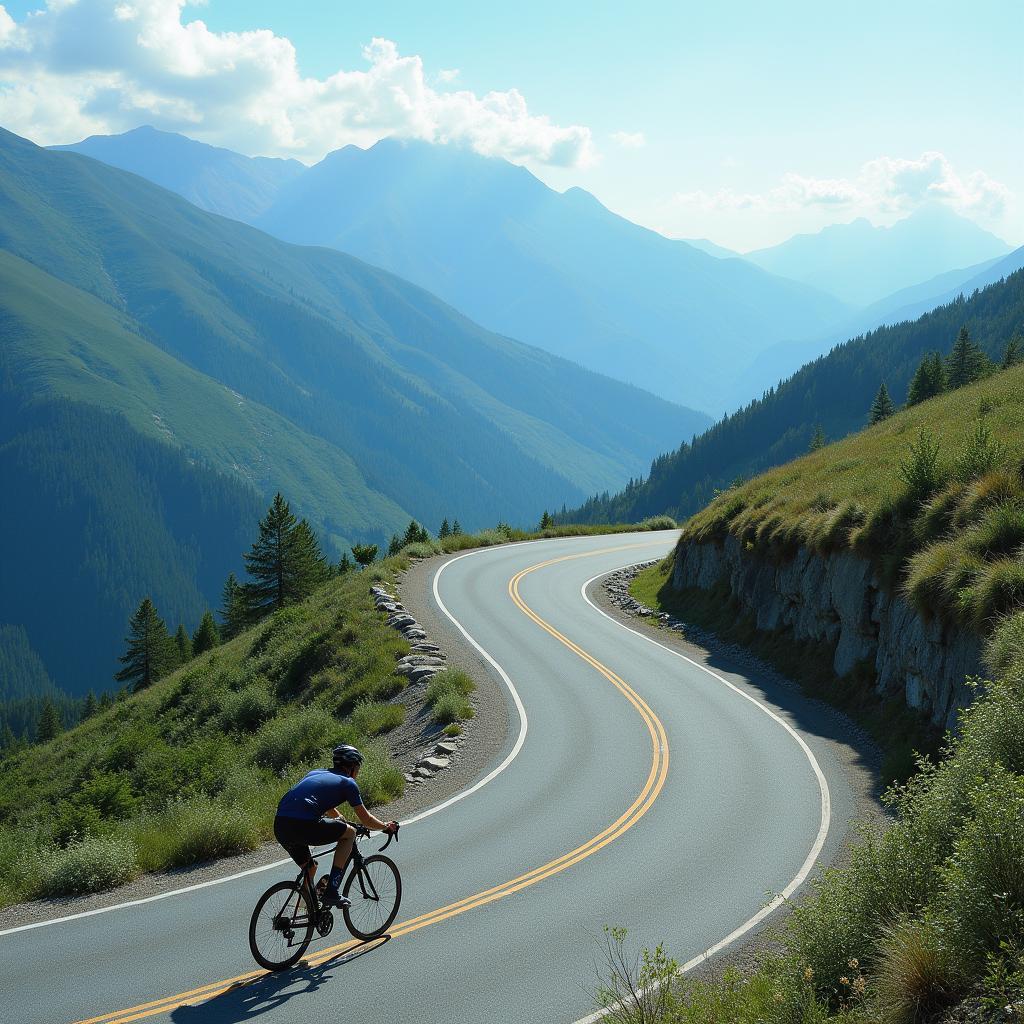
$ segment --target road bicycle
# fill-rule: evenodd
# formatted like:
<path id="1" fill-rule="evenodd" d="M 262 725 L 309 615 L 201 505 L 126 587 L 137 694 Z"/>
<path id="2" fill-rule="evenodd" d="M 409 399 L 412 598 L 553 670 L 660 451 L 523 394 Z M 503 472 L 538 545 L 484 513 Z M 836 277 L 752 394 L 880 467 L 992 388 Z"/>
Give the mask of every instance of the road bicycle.
<path id="1" fill-rule="evenodd" d="M 270 887 L 258 900 L 250 921 L 249 942 L 252 955 L 258 964 L 269 971 L 285 970 L 298 962 L 312 941 L 314 929 L 321 938 L 329 935 L 334 925 L 333 911 L 322 902 L 328 879 L 326 875 L 314 886 L 307 871 L 301 871 L 294 881 L 282 881 Z M 351 901 L 342 911 L 346 926 L 354 937 L 361 940 L 372 940 L 384 934 L 397 915 L 401 901 L 402 885 L 399 869 L 391 859 L 381 854 L 398 836 L 397 829 L 377 853 L 363 858 L 358 841 L 369 837 L 371 831 L 360 825 L 353 825 L 356 831 L 349 872 L 341 893 Z M 336 846 L 319 853 L 321 857 L 333 852 Z"/>

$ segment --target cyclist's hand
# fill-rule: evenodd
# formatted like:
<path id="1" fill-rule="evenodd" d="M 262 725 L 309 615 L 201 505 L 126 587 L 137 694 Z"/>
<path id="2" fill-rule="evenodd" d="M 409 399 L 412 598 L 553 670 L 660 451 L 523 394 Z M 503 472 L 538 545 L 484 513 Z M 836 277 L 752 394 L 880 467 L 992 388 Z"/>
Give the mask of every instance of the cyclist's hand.
<path id="1" fill-rule="evenodd" d="M 392 820 L 385 825 L 383 831 L 390 835 L 396 834 L 399 828 L 399 822 Z"/>

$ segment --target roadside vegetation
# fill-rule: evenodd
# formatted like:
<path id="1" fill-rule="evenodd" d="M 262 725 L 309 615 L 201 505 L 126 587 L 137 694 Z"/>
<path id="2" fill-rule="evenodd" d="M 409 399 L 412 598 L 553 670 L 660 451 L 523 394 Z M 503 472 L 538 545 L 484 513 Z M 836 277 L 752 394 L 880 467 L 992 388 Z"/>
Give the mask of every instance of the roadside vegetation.
<path id="1" fill-rule="evenodd" d="M 986 658 L 995 681 L 975 681 L 978 696 L 934 757 L 921 756 L 907 781 L 890 787 L 884 799 L 893 817 L 885 829 L 863 829 L 846 864 L 823 871 L 761 951 L 754 969 L 700 980 L 681 977 L 670 953 L 659 946 L 634 955 L 623 931 L 609 929 L 602 1003 L 615 1007 L 607 1019 L 620 1024 L 693 1024 L 714 1021 L 810 1024 L 839 1019 L 887 1024 L 949 1023 L 1015 1020 L 1024 1014 L 1024 430 L 1024 367 L 1013 366 L 949 392 L 941 388 L 900 412 L 886 408 L 886 395 L 876 396 L 883 414 L 866 430 L 726 491 L 682 528 L 685 541 L 705 541 L 733 535 L 761 557 L 784 558 L 799 544 L 821 551 L 851 549 L 871 558 L 890 587 L 901 589 L 923 612 L 967 624 L 987 638 Z M 669 562 L 646 571 L 634 586 L 638 598 L 656 607 L 665 595 Z M 930 356 L 917 378 L 920 390 L 950 364 Z M 875 709 L 881 731 L 892 708 Z M 685 618 L 688 595 L 675 595 Z M 722 616 L 732 618 L 723 593 Z"/>

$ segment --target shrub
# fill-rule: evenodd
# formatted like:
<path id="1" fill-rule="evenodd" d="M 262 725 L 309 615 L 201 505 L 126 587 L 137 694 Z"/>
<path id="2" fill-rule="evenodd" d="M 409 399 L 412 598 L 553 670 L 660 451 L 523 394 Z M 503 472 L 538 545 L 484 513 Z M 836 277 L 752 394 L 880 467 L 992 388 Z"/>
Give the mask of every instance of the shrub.
<path id="1" fill-rule="evenodd" d="M 394 763 L 386 746 L 380 740 L 373 740 L 363 746 L 364 760 L 359 772 L 358 783 L 365 802 L 372 805 L 388 802 L 401 796 L 404 790 L 404 775 Z"/>
<path id="2" fill-rule="evenodd" d="M 1004 468 L 995 470 L 971 482 L 963 491 L 962 496 L 958 503 L 954 517 L 954 524 L 962 528 L 980 520 L 987 508 L 993 505 L 1020 500 L 1024 495 L 1024 489 L 1020 476 L 1016 473 Z"/>
<path id="3" fill-rule="evenodd" d="M 446 725 L 442 731 L 444 735 L 449 737 L 454 738 L 462 734 L 463 730 L 462 726 L 457 723 L 451 723 Z"/>
<path id="4" fill-rule="evenodd" d="M 880 1020 L 888 1024 L 917 1024 L 932 1017 L 955 1000 L 960 988 L 947 951 L 943 945 L 941 929 L 933 922 L 926 920 L 904 920 L 887 928 L 880 941 L 875 966 L 874 1007 Z"/>
<path id="5" fill-rule="evenodd" d="M 447 670 L 436 674 L 427 685 L 426 698 L 432 710 L 433 720 L 440 724 L 449 724 L 472 717 L 474 713 L 472 706 L 467 699 L 469 694 L 475 690 L 475 685 L 468 675 L 458 670 Z"/>
<path id="6" fill-rule="evenodd" d="M 408 557 L 417 558 L 426 558 L 443 552 L 444 550 L 441 543 L 431 540 L 411 543 L 406 545 L 400 550 L 402 554 Z"/>
<path id="7" fill-rule="evenodd" d="M 124 837 L 108 836 L 90 836 L 65 850 L 52 854 L 41 881 L 41 889 L 47 896 L 76 895 L 108 890 L 131 880 L 138 871 L 137 852 L 134 844 Z"/>
<path id="8" fill-rule="evenodd" d="M 638 529 L 651 531 L 670 530 L 678 529 L 678 525 L 675 519 L 668 515 L 658 515 L 645 518 L 638 525 Z"/>
<path id="9" fill-rule="evenodd" d="M 250 732 L 256 729 L 272 716 L 277 703 L 265 687 L 256 682 L 226 696 L 220 718 L 222 729 Z"/>
<path id="10" fill-rule="evenodd" d="M 402 724 L 405 718 L 405 709 L 403 705 L 385 702 L 373 702 L 367 701 L 356 706 L 351 715 L 351 724 L 363 734 L 367 736 L 374 736 L 391 730 Z"/>
<path id="11" fill-rule="evenodd" d="M 899 464 L 899 476 L 905 485 L 908 497 L 916 501 L 922 501 L 939 489 L 946 475 L 940 464 L 940 444 L 928 430 L 922 428 L 916 442 L 911 442 L 906 456 Z"/>
<path id="12" fill-rule="evenodd" d="M 990 472 L 1008 461 L 1009 452 L 1006 446 L 993 437 L 992 433 L 985 419 L 981 418 L 977 422 L 973 431 L 964 448 L 956 459 L 955 471 L 958 478 L 966 483 Z"/>
<path id="13" fill-rule="evenodd" d="M 940 904 L 949 924 L 954 947 L 965 970 L 977 977 L 989 956 L 999 952 L 1001 944 L 1019 941 L 1024 931 L 1024 779 L 997 766 L 986 781 L 975 785 L 971 800 L 971 815 L 958 834 L 950 864 L 944 869 L 944 890 Z"/>
<path id="14" fill-rule="evenodd" d="M 181 866 L 254 849 L 262 839 L 258 823 L 245 804 L 225 804 L 203 797 L 173 802 L 160 814 L 149 820 L 143 827 L 140 838 L 145 866 L 150 869 Z"/>
<path id="15" fill-rule="evenodd" d="M 254 759 L 257 763 L 278 772 L 291 765 L 319 754 L 330 745 L 339 732 L 339 724 L 331 714 L 319 704 L 313 704 L 307 707 L 283 713 L 265 724 L 256 735 Z"/>
<path id="16" fill-rule="evenodd" d="M 1008 674 L 1015 668 L 1019 674 L 1024 668 L 1024 610 L 1002 618 L 985 644 L 985 660 L 990 669 L 998 675 Z"/>

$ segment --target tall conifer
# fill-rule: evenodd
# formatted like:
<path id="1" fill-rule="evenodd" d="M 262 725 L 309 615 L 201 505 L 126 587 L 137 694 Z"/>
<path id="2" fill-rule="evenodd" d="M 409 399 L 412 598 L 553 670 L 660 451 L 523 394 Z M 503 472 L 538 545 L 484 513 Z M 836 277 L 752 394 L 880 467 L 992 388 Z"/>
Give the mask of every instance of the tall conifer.
<path id="1" fill-rule="evenodd" d="M 941 355 L 937 352 L 925 354 L 914 375 L 908 388 L 907 407 L 912 406 L 943 393 L 947 387 L 945 367 Z"/>
<path id="2" fill-rule="evenodd" d="M 192 639 L 193 651 L 194 655 L 199 655 L 219 645 L 220 641 L 220 634 L 212 612 L 208 609 L 204 614 L 198 627 Z"/>
<path id="3" fill-rule="evenodd" d="M 892 416 L 895 411 L 895 406 L 891 398 L 886 385 L 883 380 L 872 403 L 869 413 L 869 424 L 874 425 Z"/>
<path id="4" fill-rule="evenodd" d="M 179 624 L 178 628 L 174 637 L 174 642 L 177 654 L 177 661 L 178 665 L 183 665 L 192 659 L 193 655 L 193 642 L 183 624 Z"/>
<path id="5" fill-rule="evenodd" d="M 176 664 L 177 651 L 164 622 L 159 616 L 150 598 L 146 597 L 130 620 L 126 654 L 119 659 L 124 667 L 113 677 L 120 682 L 131 682 L 135 690 L 147 687 L 157 680 Z"/>
<path id="6" fill-rule="evenodd" d="M 294 532 L 299 523 L 279 491 L 259 526 L 259 535 L 250 552 L 244 556 L 248 573 L 252 579 L 245 587 L 250 609 L 258 615 L 283 607 L 288 599 L 292 584 L 290 577 L 290 549 Z"/>
<path id="7" fill-rule="evenodd" d="M 1015 333 L 1008 342 L 1005 349 L 1001 364 L 1001 368 L 1005 370 L 1024 362 L 1024 337 L 1019 333 Z"/>
<path id="8" fill-rule="evenodd" d="M 250 619 L 250 612 L 245 591 L 232 571 L 226 580 L 222 592 L 222 600 L 220 612 L 222 624 L 221 632 L 224 639 L 229 639 L 237 635 L 248 626 Z"/>
<path id="9" fill-rule="evenodd" d="M 36 727 L 36 741 L 40 743 L 49 741 L 56 737 L 63 729 L 63 724 L 53 699 L 48 696 L 43 701 Z"/>
<path id="10" fill-rule="evenodd" d="M 90 688 L 82 705 L 81 720 L 86 720 L 94 715 L 99 707 L 94 693 Z"/>
<path id="11" fill-rule="evenodd" d="M 986 355 L 979 345 L 972 340 L 967 327 L 963 326 L 960 330 L 956 341 L 946 361 L 946 382 L 949 389 L 956 389 L 967 385 L 981 378 L 988 372 L 990 363 Z"/>

